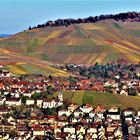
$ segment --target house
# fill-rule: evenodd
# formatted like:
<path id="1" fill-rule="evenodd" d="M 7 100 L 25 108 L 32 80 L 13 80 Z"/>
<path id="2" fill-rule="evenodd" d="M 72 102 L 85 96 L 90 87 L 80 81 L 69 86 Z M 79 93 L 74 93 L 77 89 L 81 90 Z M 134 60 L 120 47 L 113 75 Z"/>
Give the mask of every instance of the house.
<path id="1" fill-rule="evenodd" d="M 124 90 L 126 90 L 128 88 L 127 85 L 123 85 L 122 88 Z"/>
<path id="2" fill-rule="evenodd" d="M 95 116 L 95 113 L 93 109 L 89 114 L 89 117 L 92 118 Z"/>
<path id="3" fill-rule="evenodd" d="M 135 126 L 136 130 L 136 135 L 139 135 L 140 137 L 140 121 L 138 122 L 137 122 Z"/>
<path id="4" fill-rule="evenodd" d="M 28 92 L 24 93 L 23 94 L 23 95 L 29 97 L 29 99 L 32 95 L 32 93 Z"/>
<path id="5" fill-rule="evenodd" d="M 76 117 L 80 117 L 78 116 L 83 115 L 83 111 L 79 109 L 76 109 L 74 112 L 74 116 Z"/>
<path id="6" fill-rule="evenodd" d="M 97 126 L 96 125 L 92 125 L 91 127 L 87 129 L 87 134 L 90 134 L 93 133 L 91 134 L 96 133 L 98 132 Z"/>
<path id="7" fill-rule="evenodd" d="M 112 119 L 113 120 L 118 120 L 119 122 L 120 118 L 120 113 L 117 107 L 112 107 L 109 109 L 108 110 L 106 114 L 107 119 L 108 117 Z"/>
<path id="8" fill-rule="evenodd" d="M 114 106 L 110 108 L 109 107 L 108 112 L 118 112 L 119 111 L 117 107 Z"/>
<path id="9" fill-rule="evenodd" d="M 129 134 L 128 139 L 131 140 L 138 140 L 140 139 L 136 136 L 138 135 L 130 134 Z"/>
<path id="10" fill-rule="evenodd" d="M 132 124 L 128 126 L 128 133 L 131 134 L 136 134 L 136 129 L 135 124 Z"/>
<path id="11" fill-rule="evenodd" d="M 16 98 L 19 98 L 19 94 L 21 93 L 18 92 L 18 88 L 16 87 L 17 88 L 13 87 L 12 86 L 10 93 L 10 95 Z"/>
<path id="12" fill-rule="evenodd" d="M 57 132 L 61 132 L 61 128 L 69 124 L 68 123 L 68 122 L 64 120 L 65 121 L 59 120 L 57 120 L 57 124 L 56 127 L 58 127 L 54 130 Z"/>
<path id="13" fill-rule="evenodd" d="M 101 112 L 105 112 L 106 110 L 104 106 L 103 105 L 99 105 L 95 108 L 94 112 L 96 113 Z"/>
<path id="14" fill-rule="evenodd" d="M 0 100 L 0 105 L 3 105 L 6 99 L 7 98 L 1 97 Z"/>
<path id="15" fill-rule="evenodd" d="M 25 138 L 22 138 L 26 140 L 32 138 L 31 133 L 29 130 L 28 132 L 27 132 L 22 136 Z M 34 138 L 34 137 L 33 136 L 33 138 Z"/>
<path id="16" fill-rule="evenodd" d="M 109 133 L 114 133 L 115 129 L 119 128 L 118 127 L 118 125 L 114 124 L 110 124 L 112 125 L 108 125 L 106 128 L 106 132 Z"/>
<path id="17" fill-rule="evenodd" d="M 97 140 L 98 136 L 98 128 L 99 124 L 98 123 L 94 123 L 88 128 L 87 129 L 87 135 L 90 136 L 86 138 L 89 139 L 87 138 L 92 139 L 93 139 Z"/>
<path id="18" fill-rule="evenodd" d="M 17 126 L 17 131 L 20 136 L 25 134 L 29 131 L 27 126 Z"/>
<path id="19" fill-rule="evenodd" d="M 27 117 L 23 116 L 18 116 L 16 119 L 17 123 L 22 124 L 26 124 L 24 123 L 28 121 Z"/>
<path id="20" fill-rule="evenodd" d="M 72 112 L 70 110 L 66 109 L 63 109 L 58 111 L 58 116 L 60 116 L 64 115 L 69 116 Z"/>
<path id="21" fill-rule="evenodd" d="M 61 140 L 66 139 L 66 136 L 67 138 L 69 133 L 65 132 L 58 132 L 55 134 L 56 140 Z"/>
<path id="22" fill-rule="evenodd" d="M 101 140 L 106 140 L 107 139 L 105 135 L 105 130 L 101 131 L 99 131 L 98 134 L 98 138 Z"/>
<path id="23" fill-rule="evenodd" d="M 76 128 L 76 134 L 78 135 L 82 133 L 82 134 L 86 134 L 86 127 L 82 126 L 83 125 L 78 125 Z"/>
<path id="24" fill-rule="evenodd" d="M 79 140 L 83 140 L 84 138 L 83 134 L 81 133 L 77 135 L 77 139 Z"/>
<path id="25" fill-rule="evenodd" d="M 48 116 L 48 122 L 53 123 L 56 121 L 56 116 Z"/>
<path id="26" fill-rule="evenodd" d="M 1 77 L 10 77 L 11 73 L 10 75 L 10 72 L 4 69 L 3 71 L 2 69 L 2 72 L 0 76 Z"/>
<path id="27" fill-rule="evenodd" d="M 15 123 L 16 120 L 11 116 L 7 119 L 8 123 L 12 123 L 15 124 Z M 13 123 L 13 122 L 14 122 L 14 123 Z"/>
<path id="28" fill-rule="evenodd" d="M 108 81 L 104 83 L 105 88 L 106 87 L 109 87 L 112 86 L 110 87 L 114 86 L 115 82 L 115 80 L 113 80 L 109 79 Z"/>
<path id="29" fill-rule="evenodd" d="M 76 139 L 76 135 L 72 133 L 72 134 L 69 133 L 67 137 L 66 135 L 66 140 L 75 140 Z"/>
<path id="30" fill-rule="evenodd" d="M 8 98 L 5 100 L 5 104 L 9 106 L 20 106 L 21 104 L 21 99 L 19 98 Z"/>
<path id="31" fill-rule="evenodd" d="M 12 96 L 14 96 L 16 98 L 20 98 L 20 93 L 13 93 L 14 94 L 12 95 L 12 93 L 11 93 Z"/>
<path id="32" fill-rule="evenodd" d="M 31 116 L 42 116 L 43 114 L 43 112 L 39 109 L 34 109 L 32 108 L 31 112 L 30 110 Z"/>
<path id="33" fill-rule="evenodd" d="M 10 94 L 8 90 L 7 92 L 5 89 L 4 94 L 5 95 L 6 95 Z"/>
<path id="34" fill-rule="evenodd" d="M 42 107 L 43 99 L 37 99 L 36 102 L 37 106 L 41 108 Z"/>
<path id="35" fill-rule="evenodd" d="M 137 116 L 140 117 L 140 110 L 137 111 Z"/>
<path id="36" fill-rule="evenodd" d="M 106 118 L 105 123 L 107 124 L 110 123 L 108 124 L 113 123 L 113 119 L 109 116 L 107 117 Z"/>
<path id="37" fill-rule="evenodd" d="M 10 130 L 16 128 L 15 125 L 8 123 L 7 123 L 3 125 L 2 126 L 3 131 L 9 132 Z"/>
<path id="38" fill-rule="evenodd" d="M 72 112 L 79 107 L 77 104 L 72 103 L 72 105 L 71 103 L 68 107 L 68 111 L 69 110 Z"/>
<path id="39" fill-rule="evenodd" d="M 120 95 L 128 95 L 128 91 L 124 89 L 123 88 L 120 92 Z"/>
<path id="40" fill-rule="evenodd" d="M 10 138 L 9 135 L 10 134 L 6 134 L 4 137 L 0 137 L 2 140 L 8 140 Z"/>
<path id="41" fill-rule="evenodd" d="M 123 137 L 122 128 L 121 127 L 117 127 L 119 128 L 115 129 L 114 134 L 115 138 L 120 139 L 121 140 Z"/>
<path id="42" fill-rule="evenodd" d="M 0 90 L 5 89 L 5 87 L 3 83 L 0 83 Z"/>
<path id="43" fill-rule="evenodd" d="M 114 138 L 114 132 L 107 132 L 106 134 L 107 140 L 113 140 Z"/>
<path id="44" fill-rule="evenodd" d="M 59 92 L 58 97 L 58 98 L 62 103 L 63 101 L 63 93 L 61 92 Z"/>
<path id="45" fill-rule="evenodd" d="M 124 113 L 125 116 L 134 115 L 135 111 L 133 108 L 126 108 L 123 113 Z"/>
<path id="46" fill-rule="evenodd" d="M 125 121 L 128 123 L 133 122 L 134 118 L 135 117 L 131 114 L 126 116 L 125 117 Z"/>
<path id="47" fill-rule="evenodd" d="M 95 81 L 97 82 L 93 82 L 95 83 L 89 88 L 92 90 L 96 91 L 100 91 L 104 92 L 105 90 L 103 82 Z"/>
<path id="48" fill-rule="evenodd" d="M 44 136 L 45 134 L 45 130 L 42 126 L 38 125 L 36 125 L 31 128 L 33 136 L 41 136 L 39 135 Z"/>
<path id="49" fill-rule="evenodd" d="M 0 65 L 0 69 L 5 67 L 4 66 L 4 65 Z"/>
<path id="50" fill-rule="evenodd" d="M 30 118 L 30 122 L 33 124 L 39 124 L 40 120 L 42 117 L 43 116 L 31 116 Z"/>
<path id="51" fill-rule="evenodd" d="M 86 136 L 86 139 L 89 140 L 98 140 L 98 135 L 95 133 L 91 134 L 90 134 Z"/>
<path id="52" fill-rule="evenodd" d="M 0 106 L 0 114 L 5 114 L 10 112 L 11 110 L 11 108 L 9 107 L 4 107 L 6 106 L 2 107 L 4 106 Z"/>
<path id="53" fill-rule="evenodd" d="M 103 112 L 99 112 L 95 114 L 94 119 L 100 120 L 98 119 L 104 119 L 104 113 Z"/>
<path id="54" fill-rule="evenodd" d="M 57 99 L 51 99 L 45 98 L 43 101 L 43 106 L 41 107 L 46 108 L 55 108 L 62 105 L 64 104 L 59 100 Z"/>
<path id="55" fill-rule="evenodd" d="M 93 109 L 92 105 L 88 104 L 86 104 L 82 106 L 79 108 L 83 113 L 88 113 L 92 111 Z"/>
<path id="56" fill-rule="evenodd" d="M 63 128 L 63 132 L 70 133 L 71 134 L 75 134 L 76 130 L 75 127 L 71 126 L 66 126 Z"/>
<path id="57" fill-rule="evenodd" d="M 26 100 L 26 105 L 34 105 L 35 103 L 35 101 L 33 99 L 29 98 Z"/>
<path id="58" fill-rule="evenodd" d="M 120 118 L 120 113 L 118 112 L 108 112 L 107 115 L 107 117 L 109 117 L 113 120 L 118 120 L 119 122 Z"/>
<path id="59" fill-rule="evenodd" d="M 74 124 L 76 123 L 81 119 L 75 118 L 77 117 L 73 117 L 68 120 Z"/>

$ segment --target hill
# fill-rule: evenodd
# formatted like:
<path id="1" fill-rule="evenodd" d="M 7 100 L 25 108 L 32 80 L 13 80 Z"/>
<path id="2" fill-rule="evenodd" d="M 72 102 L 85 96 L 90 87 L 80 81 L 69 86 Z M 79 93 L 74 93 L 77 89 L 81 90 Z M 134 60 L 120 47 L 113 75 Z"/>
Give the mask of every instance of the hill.
<path id="1" fill-rule="evenodd" d="M 10 62 L 17 61 L 17 57 L 15 60 L 15 57 L 19 56 L 18 60 L 19 59 L 24 58 L 24 62 L 26 58 L 35 59 L 38 61 L 45 61 L 51 63 L 62 63 L 93 64 L 98 61 L 98 62 L 103 64 L 108 62 L 117 61 L 121 59 L 131 63 L 138 63 L 140 60 L 140 22 L 132 22 L 128 21 L 126 22 L 111 20 L 104 20 L 97 23 L 87 23 L 77 24 L 71 25 L 67 27 L 63 26 L 38 28 L 30 30 L 25 31 L 0 40 L 0 52 L 2 59 L 0 61 L 8 62 L 6 61 L 10 59 Z"/>
<path id="2" fill-rule="evenodd" d="M 10 36 L 10 34 L 0 34 L 0 38 L 4 38 Z"/>
<path id="3" fill-rule="evenodd" d="M 79 104 L 79 105 L 88 103 L 94 106 L 95 107 L 100 104 L 106 106 L 107 108 L 112 106 L 116 106 L 122 108 L 120 109 L 124 109 L 128 107 L 132 107 L 136 109 L 137 110 L 139 110 L 140 108 L 140 97 L 138 96 L 130 96 L 120 95 L 108 93 L 102 93 L 91 91 L 79 91 L 71 92 L 68 91 L 64 92 L 64 100 L 67 100 L 65 101 L 75 103 Z M 55 94 L 54 97 L 58 95 L 56 94 Z"/>
<path id="4" fill-rule="evenodd" d="M 13 74 L 15 75 L 19 75 L 32 74 L 40 74 L 46 76 L 52 75 L 53 76 L 57 76 L 68 77 L 70 74 L 64 71 L 56 69 L 48 65 L 44 65 L 46 66 L 38 64 L 22 63 L 17 63 L 15 64 L 9 64 L 4 67 Z"/>

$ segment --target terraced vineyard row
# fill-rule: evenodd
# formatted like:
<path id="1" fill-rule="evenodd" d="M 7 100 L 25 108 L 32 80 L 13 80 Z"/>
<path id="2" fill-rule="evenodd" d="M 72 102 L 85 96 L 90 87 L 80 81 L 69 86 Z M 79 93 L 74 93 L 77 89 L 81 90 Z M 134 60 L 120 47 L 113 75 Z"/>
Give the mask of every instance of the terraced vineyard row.
<path id="1" fill-rule="evenodd" d="M 64 100 L 66 100 L 70 102 L 79 104 L 79 105 L 83 104 L 88 103 L 94 106 L 94 107 L 100 104 L 107 106 L 105 107 L 115 106 L 119 107 L 123 109 L 131 106 L 132 107 L 138 110 L 139 108 L 140 110 L 140 97 L 138 96 L 129 96 L 119 95 L 108 93 L 102 93 L 91 91 L 79 91 L 71 92 L 67 91 L 65 92 L 64 93 Z M 55 96 L 58 94 L 56 93 L 54 96 Z"/>

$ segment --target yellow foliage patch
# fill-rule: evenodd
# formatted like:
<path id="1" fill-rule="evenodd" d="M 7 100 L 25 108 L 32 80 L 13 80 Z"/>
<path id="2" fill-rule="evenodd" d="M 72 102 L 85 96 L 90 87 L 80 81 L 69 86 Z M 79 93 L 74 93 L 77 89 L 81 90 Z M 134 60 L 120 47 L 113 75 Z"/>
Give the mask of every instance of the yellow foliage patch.
<path id="1" fill-rule="evenodd" d="M 126 56 L 130 62 L 135 63 L 139 63 L 140 59 L 140 56 L 139 58 L 133 54 L 129 54 L 131 53 L 127 54 L 126 55 Z"/>
<path id="2" fill-rule="evenodd" d="M 139 62 L 140 58 L 140 57 L 136 56 L 135 53 L 137 53 L 137 52 L 131 49 L 127 48 L 124 46 L 118 44 L 114 44 L 113 47 L 118 51 L 124 55 L 130 62 L 136 62 L 134 63 Z"/>
<path id="3" fill-rule="evenodd" d="M 8 50 L 0 48 L 0 53 L 10 53 Z"/>
<path id="4" fill-rule="evenodd" d="M 73 62 L 81 64 L 83 61 L 83 63 L 87 61 L 91 54 L 89 53 L 85 53 L 87 54 L 82 53 L 76 54 L 72 53 L 65 61 L 65 63 Z"/>
<path id="5" fill-rule="evenodd" d="M 140 49 L 139 48 L 138 46 L 133 44 L 130 42 L 123 40 L 122 43 L 124 43 L 136 49 Z"/>
<path id="6" fill-rule="evenodd" d="M 21 65 L 28 64 L 26 62 L 17 62 L 16 65 Z"/>
<path id="7" fill-rule="evenodd" d="M 9 70 L 11 73 L 19 75 L 19 74 L 23 75 L 21 74 L 28 74 L 28 73 L 20 69 L 15 65 L 8 65 L 7 68 L 8 66 Z"/>
<path id="8" fill-rule="evenodd" d="M 80 40 L 81 39 L 75 38 L 69 38 L 67 44 L 65 45 L 75 45 L 79 44 Z"/>
<path id="9" fill-rule="evenodd" d="M 82 24 L 81 27 L 86 30 L 92 30 L 103 29 L 103 27 L 99 27 L 91 23 L 87 23 L 89 24 Z"/>
<path id="10" fill-rule="evenodd" d="M 63 31 L 60 30 L 56 30 L 58 31 L 53 31 L 45 37 L 42 37 L 38 38 L 40 41 L 41 42 L 40 45 L 42 45 L 48 41 L 49 40 L 53 38 L 57 38 L 57 36 Z"/>
<path id="11" fill-rule="evenodd" d="M 46 38 L 45 36 L 45 42 L 46 42 L 50 39 L 55 38 L 63 31 L 59 30 L 56 30 L 58 31 L 54 31 L 50 33 Z"/>
<path id="12" fill-rule="evenodd" d="M 46 70 L 46 76 L 48 71 L 49 75 L 51 72 L 51 75 L 56 76 L 61 76 L 68 77 L 70 74 L 62 70 L 57 69 L 50 66 L 44 66 L 40 64 L 37 64 L 35 65 L 40 67 L 40 69 Z"/>
<path id="13" fill-rule="evenodd" d="M 119 36 L 118 38 L 117 35 L 115 35 L 106 30 L 101 30 L 101 32 L 103 32 L 107 34 L 113 38 L 113 39 L 120 40 Z"/>
<path id="14" fill-rule="evenodd" d="M 137 53 L 137 51 L 131 49 L 122 45 L 118 44 L 113 44 L 114 47 L 119 50 L 127 53 L 129 52 L 133 53 Z"/>
<path id="15" fill-rule="evenodd" d="M 101 53 L 97 59 L 95 59 L 94 63 L 97 62 L 102 63 L 105 59 L 107 55 L 106 53 L 102 53 L 102 55 Z"/>
<path id="16" fill-rule="evenodd" d="M 97 54 L 93 54 L 95 55 L 91 54 L 90 58 L 88 59 L 87 64 L 94 64 L 97 56 Z"/>

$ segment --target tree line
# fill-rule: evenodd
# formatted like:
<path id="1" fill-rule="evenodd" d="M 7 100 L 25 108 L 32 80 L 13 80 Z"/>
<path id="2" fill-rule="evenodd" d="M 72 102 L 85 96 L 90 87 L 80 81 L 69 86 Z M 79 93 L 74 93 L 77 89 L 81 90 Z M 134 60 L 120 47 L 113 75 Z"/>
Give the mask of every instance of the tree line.
<path id="1" fill-rule="evenodd" d="M 37 26 L 33 27 L 31 27 L 30 25 L 29 30 L 31 30 L 35 28 L 43 28 L 47 26 L 53 26 L 51 27 L 62 26 L 66 26 L 66 27 L 73 24 L 88 23 L 96 23 L 96 22 L 108 19 L 113 19 L 117 21 L 120 21 L 118 20 L 125 22 L 127 20 L 136 21 L 140 21 L 140 13 L 138 12 L 125 12 L 127 13 L 112 14 L 106 15 L 94 16 L 96 17 L 91 16 L 87 18 L 83 18 L 73 19 L 72 18 L 66 19 L 60 19 L 53 21 L 50 20 L 43 24 L 38 24 Z"/>

